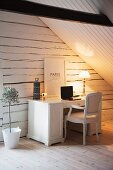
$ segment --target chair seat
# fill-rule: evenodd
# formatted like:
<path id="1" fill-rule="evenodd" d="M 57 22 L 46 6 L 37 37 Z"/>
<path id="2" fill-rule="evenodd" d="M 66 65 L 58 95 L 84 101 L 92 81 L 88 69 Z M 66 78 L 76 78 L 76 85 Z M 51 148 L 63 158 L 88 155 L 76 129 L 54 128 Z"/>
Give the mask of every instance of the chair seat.
<path id="1" fill-rule="evenodd" d="M 70 117 L 66 116 L 66 120 L 74 123 L 85 123 L 86 122 L 84 118 L 84 112 L 75 112 L 77 113 L 73 113 L 69 116 Z M 94 115 L 87 115 L 87 118 L 86 116 L 87 123 L 95 123 L 96 121 L 96 116 Z"/>

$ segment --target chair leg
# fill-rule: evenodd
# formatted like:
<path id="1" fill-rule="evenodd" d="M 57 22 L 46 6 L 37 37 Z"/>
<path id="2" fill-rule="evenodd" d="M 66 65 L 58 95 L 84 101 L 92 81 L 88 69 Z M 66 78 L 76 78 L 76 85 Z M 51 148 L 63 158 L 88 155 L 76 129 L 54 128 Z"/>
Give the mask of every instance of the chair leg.
<path id="1" fill-rule="evenodd" d="M 83 145 L 86 145 L 86 124 L 83 124 Z"/>
<path id="2" fill-rule="evenodd" d="M 98 123 L 96 123 L 96 135 L 97 141 L 99 141 L 99 137 L 98 130 Z"/>
<path id="3" fill-rule="evenodd" d="M 64 141 L 66 139 L 67 133 L 67 128 L 66 127 L 67 121 L 65 119 L 64 126 Z"/>

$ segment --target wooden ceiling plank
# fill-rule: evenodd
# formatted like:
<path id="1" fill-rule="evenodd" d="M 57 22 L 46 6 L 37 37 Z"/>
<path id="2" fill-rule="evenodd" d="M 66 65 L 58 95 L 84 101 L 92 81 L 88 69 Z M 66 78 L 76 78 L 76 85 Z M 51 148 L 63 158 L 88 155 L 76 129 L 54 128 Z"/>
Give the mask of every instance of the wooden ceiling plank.
<path id="1" fill-rule="evenodd" d="M 4 1 L 0 1 L 0 9 L 3 10 L 10 11 L 18 13 L 22 13 L 25 14 L 38 16 L 43 17 L 45 17 L 57 19 L 69 21 L 73 21 L 85 23 L 89 24 L 93 24 L 105 26 L 113 26 L 113 23 L 103 14 L 96 14 L 84 12 L 72 10 L 71 9 L 67 9 L 58 7 L 55 7 L 43 4 L 28 1 L 20 0 L 2 0 Z"/>

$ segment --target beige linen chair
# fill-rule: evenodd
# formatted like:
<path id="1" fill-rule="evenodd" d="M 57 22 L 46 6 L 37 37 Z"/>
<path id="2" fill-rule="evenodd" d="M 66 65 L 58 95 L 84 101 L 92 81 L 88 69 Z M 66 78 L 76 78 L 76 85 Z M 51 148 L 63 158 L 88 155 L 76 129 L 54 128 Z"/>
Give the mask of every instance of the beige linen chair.
<path id="1" fill-rule="evenodd" d="M 102 94 L 99 92 L 93 92 L 95 93 L 91 93 L 86 96 L 85 103 L 85 107 L 78 107 L 78 109 L 84 109 L 79 112 L 72 113 L 72 108 L 77 108 L 76 105 L 71 105 L 70 109 L 67 116 L 65 118 L 65 139 L 66 137 L 66 125 L 67 121 L 75 123 L 79 123 L 83 124 L 83 145 L 87 144 L 86 143 L 87 126 L 87 124 L 92 123 L 94 123 L 96 126 L 96 136 L 98 141 L 99 138 L 98 134 L 99 118 L 99 114 L 101 114 L 101 108 Z"/>

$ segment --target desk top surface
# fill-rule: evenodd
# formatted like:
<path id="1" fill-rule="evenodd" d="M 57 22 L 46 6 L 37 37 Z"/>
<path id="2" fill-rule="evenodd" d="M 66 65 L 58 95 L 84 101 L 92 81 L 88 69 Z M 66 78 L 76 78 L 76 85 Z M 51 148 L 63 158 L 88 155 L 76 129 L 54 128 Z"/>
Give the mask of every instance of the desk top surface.
<path id="1" fill-rule="evenodd" d="M 78 99 L 74 100 L 63 100 L 59 98 L 48 98 L 44 100 L 29 100 L 29 101 L 42 103 L 55 104 L 59 104 L 57 103 L 64 105 L 62 106 L 67 107 L 73 104 L 80 106 L 84 105 L 84 102 L 85 100 L 81 98 L 80 100 L 80 97 L 78 101 Z"/>

